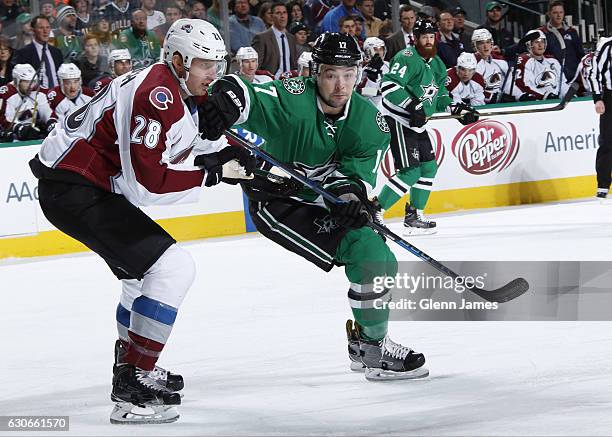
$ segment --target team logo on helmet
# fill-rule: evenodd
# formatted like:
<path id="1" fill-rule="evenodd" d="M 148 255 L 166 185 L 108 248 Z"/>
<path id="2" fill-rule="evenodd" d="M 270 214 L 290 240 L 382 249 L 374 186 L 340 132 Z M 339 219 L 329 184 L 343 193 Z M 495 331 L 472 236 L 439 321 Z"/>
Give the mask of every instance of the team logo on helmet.
<path id="1" fill-rule="evenodd" d="M 305 89 L 305 85 L 303 81 L 299 79 L 293 78 L 295 79 L 284 79 L 283 78 L 282 83 L 284 87 L 288 92 L 292 94 L 297 95 L 304 93 Z"/>
<path id="2" fill-rule="evenodd" d="M 189 33 L 193 30 L 193 26 L 190 24 L 185 24 L 180 28 L 183 30 L 188 33 Z"/>
<path id="3" fill-rule="evenodd" d="M 169 104 L 173 103 L 173 97 L 169 89 L 162 86 L 160 86 L 155 88 L 150 92 L 149 97 L 151 104 L 155 107 L 160 110 L 165 110 L 169 108 Z"/>
<path id="4" fill-rule="evenodd" d="M 389 133 L 390 129 L 384 117 L 381 113 L 382 112 L 378 112 L 376 116 L 376 122 L 378 126 L 382 132 Z"/>

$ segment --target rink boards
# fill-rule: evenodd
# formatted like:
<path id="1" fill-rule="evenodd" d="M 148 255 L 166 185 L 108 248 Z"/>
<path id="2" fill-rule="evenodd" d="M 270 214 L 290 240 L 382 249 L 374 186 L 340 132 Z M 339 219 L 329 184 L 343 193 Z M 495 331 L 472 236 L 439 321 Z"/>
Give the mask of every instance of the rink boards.
<path id="1" fill-rule="evenodd" d="M 436 151 L 439 168 L 427 209 L 428 213 L 542 202 L 592 196 L 596 187 L 594 165 L 597 146 L 598 122 L 591 99 L 573 101 L 565 110 L 557 112 L 510 115 L 484 119 L 466 128 L 454 120 L 431 121 L 430 132 Z M 36 179 L 31 175 L 27 163 L 40 147 L 35 143 L 0 144 L 0 154 L 3 170 L 0 175 L 0 258 L 49 255 L 87 250 L 84 246 L 59 232 L 45 219 L 38 205 Z M 179 241 L 239 234 L 253 230 L 239 187 L 222 184 L 203 191 L 197 204 L 143 208 Z M 382 187 L 386 175 L 394 175 L 389 153 L 382 159 L 375 193 Z M 399 202 L 385 214 L 391 217 L 403 215 L 403 202 Z M 508 106 L 499 105 L 486 110 L 508 110 Z M 511 108 L 538 108 L 540 103 Z"/>

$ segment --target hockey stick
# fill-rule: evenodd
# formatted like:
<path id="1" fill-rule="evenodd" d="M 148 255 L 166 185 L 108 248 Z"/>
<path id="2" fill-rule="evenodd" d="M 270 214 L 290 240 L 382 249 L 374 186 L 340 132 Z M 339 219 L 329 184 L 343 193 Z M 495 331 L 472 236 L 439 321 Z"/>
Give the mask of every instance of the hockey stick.
<path id="1" fill-rule="evenodd" d="M 337 204 L 345 203 L 328 191 L 322 188 L 315 182 L 288 166 L 280 162 L 268 153 L 260 149 L 230 130 L 226 130 L 225 135 L 239 145 L 247 149 L 265 161 L 279 168 L 330 202 Z M 525 293 L 529 288 L 528 282 L 522 278 L 518 278 L 501 287 L 493 290 L 487 290 L 471 285 L 466 284 L 466 288 L 487 301 L 501 303 L 509 301 L 518 297 Z M 458 278 L 459 275 L 441 263 L 408 242 L 393 232 L 385 226 L 374 222 L 371 222 L 367 225 L 382 235 L 386 236 L 400 246 L 427 263 L 437 270 L 454 279 Z"/>
<path id="2" fill-rule="evenodd" d="M 579 86 L 578 84 L 574 82 L 569 87 L 567 92 L 561 101 L 557 105 L 541 108 L 531 109 L 527 108 L 511 110 L 482 112 L 476 111 L 475 114 L 481 117 L 487 117 L 505 115 L 509 115 L 533 113 L 551 112 L 563 110 L 575 95 L 578 90 Z M 429 120 L 456 119 L 462 118 L 464 114 L 445 114 L 443 115 L 435 115 L 427 119 Z"/>

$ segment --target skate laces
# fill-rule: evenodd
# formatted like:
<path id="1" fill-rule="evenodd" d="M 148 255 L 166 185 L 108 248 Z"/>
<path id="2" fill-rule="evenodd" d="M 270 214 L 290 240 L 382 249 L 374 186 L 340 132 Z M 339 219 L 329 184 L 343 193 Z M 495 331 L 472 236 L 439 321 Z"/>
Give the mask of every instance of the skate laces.
<path id="1" fill-rule="evenodd" d="M 428 219 L 421 210 L 417 210 L 417 217 L 419 221 L 426 223 L 432 223 L 432 220 Z"/>
<path id="2" fill-rule="evenodd" d="M 382 348 L 385 353 L 396 359 L 404 360 L 409 353 L 413 350 L 400 344 L 393 342 L 387 335 L 382 342 Z"/>
<path id="3" fill-rule="evenodd" d="M 153 379 L 162 380 L 166 380 L 167 378 L 168 372 L 167 370 L 157 366 L 155 366 L 153 370 L 149 372 L 148 376 Z"/>
<path id="4" fill-rule="evenodd" d="M 158 383 L 151 374 L 155 371 L 146 371 L 138 369 L 136 371 L 136 378 L 139 383 L 150 389 L 155 392 L 160 393 L 165 393 L 169 391 L 164 387 Z"/>

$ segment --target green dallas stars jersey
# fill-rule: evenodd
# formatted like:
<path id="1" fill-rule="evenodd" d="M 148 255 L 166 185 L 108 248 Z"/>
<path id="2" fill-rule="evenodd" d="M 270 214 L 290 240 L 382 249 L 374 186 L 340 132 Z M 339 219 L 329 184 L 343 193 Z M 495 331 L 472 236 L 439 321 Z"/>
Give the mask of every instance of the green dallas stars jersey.
<path id="1" fill-rule="evenodd" d="M 408 47 L 395 55 L 390 62 L 390 71 L 383 75 L 381 86 L 382 100 L 382 110 L 383 114 L 391 116 L 400 123 L 408 126 L 409 113 L 404 108 L 415 98 L 422 102 L 425 114 L 429 117 L 435 112 L 442 112 L 452 101 L 445 86 L 447 76 L 446 67 L 440 58 L 436 56 L 427 61 L 412 47 Z"/>
<path id="2" fill-rule="evenodd" d="M 367 100 L 354 92 L 342 115 L 335 121 L 324 115 L 317 101 L 317 86 L 314 79 L 301 77 L 274 81 L 263 84 L 253 84 L 234 75 L 248 91 L 246 108 L 237 124 L 265 139 L 263 149 L 279 160 L 305 173 L 308 178 L 318 181 L 326 188 L 339 181 L 362 181 L 369 190 L 375 185 L 378 167 L 390 141 L 389 127 L 381 113 Z M 311 190 L 304 190 L 300 197 L 308 201 L 314 201 L 317 197 Z"/>

